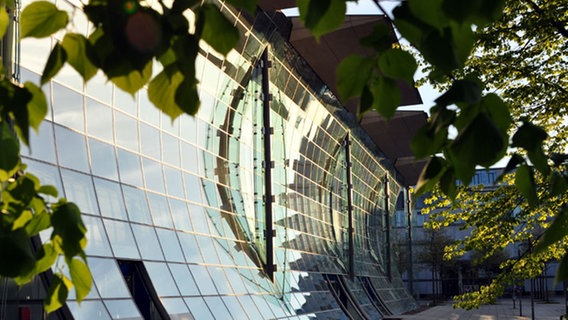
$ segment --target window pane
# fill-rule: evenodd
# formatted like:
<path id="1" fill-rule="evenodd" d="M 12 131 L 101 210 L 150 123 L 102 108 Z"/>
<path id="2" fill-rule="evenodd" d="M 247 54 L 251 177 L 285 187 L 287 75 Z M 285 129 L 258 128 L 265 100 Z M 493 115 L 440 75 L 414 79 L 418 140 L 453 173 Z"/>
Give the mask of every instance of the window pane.
<path id="1" fill-rule="evenodd" d="M 106 103 L 111 103 L 112 97 L 112 86 L 111 82 L 107 80 L 105 75 L 102 72 L 98 72 L 95 76 L 86 83 L 86 90 L 87 94 Z M 76 16 L 81 16 L 80 14 Z"/>
<path id="2" fill-rule="evenodd" d="M 79 93 L 63 86 L 55 82 L 52 82 L 53 94 L 54 122 L 79 131 L 84 132 L 83 96 Z"/>
<path id="3" fill-rule="evenodd" d="M 112 254 L 103 224 L 100 218 L 85 215 L 82 218 L 88 231 L 86 234 L 87 241 L 87 245 L 85 250 L 88 255 L 94 255 L 111 256 Z"/>
<path id="4" fill-rule="evenodd" d="M 192 313 L 195 318 L 195 319 L 204 320 L 212 320 L 216 319 L 214 318 L 206 304 L 204 303 L 204 299 L 200 297 L 196 298 L 184 298 L 185 301 Z"/>
<path id="5" fill-rule="evenodd" d="M 197 244 L 197 241 L 194 235 L 189 233 L 184 233 L 178 232 L 178 235 L 182 249 L 184 253 L 187 263 L 202 263 L 203 261 L 202 256 L 201 258 L 201 253 Z"/>
<path id="6" fill-rule="evenodd" d="M 202 185 L 199 178 L 197 176 L 190 174 L 184 174 L 185 189 L 186 195 L 186 199 L 198 203 L 203 203 L 203 199 L 201 189 L 202 191 Z"/>
<path id="7" fill-rule="evenodd" d="M 182 163 L 182 168 L 185 170 L 196 173 L 198 172 L 198 149 L 194 145 L 184 142 L 181 143 Z"/>
<path id="8" fill-rule="evenodd" d="M 53 134 L 53 126 L 52 122 L 48 121 L 43 121 L 40 125 L 39 129 L 37 134 L 34 130 L 30 130 L 30 147 L 28 148 L 25 144 L 21 144 L 21 151 L 22 155 L 26 155 L 36 159 L 40 159 L 47 162 L 54 163 L 56 162 L 55 151 L 55 146 Z"/>
<path id="9" fill-rule="evenodd" d="M 175 227 L 177 230 L 188 231 L 193 231 L 189 217 L 188 209 L 186 203 L 182 201 L 174 199 L 169 199 L 171 209 Z"/>
<path id="10" fill-rule="evenodd" d="M 143 259 L 158 260 L 164 260 L 164 258 L 155 232 L 154 227 L 132 224 L 132 228 L 134 232 L 138 246 L 140 250 Z"/>
<path id="11" fill-rule="evenodd" d="M 120 258 L 128 258 L 139 259 L 140 257 L 138 253 L 137 247 L 128 223 L 118 221 L 103 219 L 111 244 L 115 257 Z"/>
<path id="12" fill-rule="evenodd" d="M 220 297 L 206 297 L 204 298 L 207 304 L 212 311 L 216 319 L 231 319 L 231 315 Z"/>
<path id="13" fill-rule="evenodd" d="M 115 87 L 114 94 L 115 98 L 114 99 L 114 106 L 119 109 L 133 116 L 137 116 L 137 103 L 136 98 L 129 94 Z"/>
<path id="14" fill-rule="evenodd" d="M 189 205 L 190 217 L 194 230 L 197 232 L 206 234 L 210 234 L 210 233 L 209 229 L 206 215 L 204 210 L 203 207 L 191 204 Z"/>
<path id="15" fill-rule="evenodd" d="M 172 263 L 168 264 L 173 276 L 174 281 L 176 282 L 180 291 L 182 296 L 190 296 L 199 295 L 199 292 L 194 280 L 186 264 L 180 264 Z"/>
<path id="16" fill-rule="evenodd" d="M 163 249 L 164 254 L 167 261 L 181 262 L 185 262 L 179 243 L 176 233 L 172 230 L 169 230 L 158 228 L 156 230 L 161 246 Z"/>
<path id="17" fill-rule="evenodd" d="M 90 270 L 91 270 L 94 282 L 102 298 L 126 298 L 130 297 L 130 293 L 125 284 L 124 279 L 114 259 L 110 259 L 90 258 L 89 261 Z"/>
<path id="18" fill-rule="evenodd" d="M 55 132 L 57 144 L 57 153 L 59 158 L 59 162 L 62 166 L 85 172 L 89 172 L 89 167 L 87 155 L 86 142 L 84 136 L 72 131 L 59 126 L 55 126 Z"/>
<path id="19" fill-rule="evenodd" d="M 100 214 L 97 206 L 95 194 L 91 176 L 64 169 L 61 169 L 66 198 L 71 201 L 77 204 L 83 213 Z"/>
<path id="20" fill-rule="evenodd" d="M 86 99 L 87 123 L 87 132 L 88 134 L 112 143 L 114 141 L 113 137 L 112 122 L 112 112 L 111 108 L 89 98 Z M 91 83 L 92 81 L 88 82 Z"/>
<path id="21" fill-rule="evenodd" d="M 173 229 L 173 223 L 171 217 L 170 212 L 166 198 L 162 196 L 152 193 L 148 193 L 148 197 L 150 205 L 152 218 L 154 222 L 154 225 Z"/>
<path id="22" fill-rule="evenodd" d="M 139 93 L 140 120 L 141 119 L 159 128 L 160 122 L 160 118 L 161 114 L 157 108 L 149 101 L 147 91 L 142 89 Z"/>
<path id="23" fill-rule="evenodd" d="M 145 261 L 144 264 L 146 268 L 151 279 L 153 285 L 159 297 L 170 296 L 179 296 L 179 292 L 168 268 L 166 264 L 162 262 L 149 262 Z"/>
<path id="24" fill-rule="evenodd" d="M 139 156 L 119 148 L 118 149 L 118 157 L 119 171 L 120 177 L 122 182 L 130 184 L 137 186 L 143 186 L 142 172 L 140 162 Z"/>
<path id="25" fill-rule="evenodd" d="M 127 209 L 130 221 L 142 223 L 147 224 L 152 224 L 149 207 L 146 199 L 146 195 L 144 191 L 139 189 L 124 185 L 122 185 Z"/>
<path id="26" fill-rule="evenodd" d="M 161 300 L 169 315 L 172 320 L 192 320 L 194 319 L 184 302 L 181 298 L 166 298 Z"/>
<path id="27" fill-rule="evenodd" d="M 84 301 L 80 303 L 80 304 L 74 301 L 68 301 L 67 304 L 72 314 L 75 319 L 107 319 L 111 319 L 106 309 L 101 301 Z"/>
<path id="28" fill-rule="evenodd" d="M 195 280 L 202 295 L 207 295 L 218 294 L 216 289 L 211 279 L 211 276 L 207 270 L 206 266 L 196 265 L 189 265 L 190 270 Z"/>
<path id="29" fill-rule="evenodd" d="M 135 304 L 132 300 L 105 300 L 104 302 L 108 309 L 111 315 L 112 319 L 139 320 L 137 319 L 143 320 L 143 319 L 138 310 Z"/>
<path id="30" fill-rule="evenodd" d="M 138 134 L 137 121 L 130 117 L 119 112 L 115 112 L 115 121 L 116 141 L 117 145 L 134 151 L 138 151 Z"/>
<path id="31" fill-rule="evenodd" d="M 114 218 L 122 220 L 127 220 L 126 210 L 122 196 L 122 192 L 118 183 L 111 182 L 103 179 L 94 178 L 95 185 L 98 197 L 101 214 L 102 216 Z"/>
<path id="32" fill-rule="evenodd" d="M 160 142 L 160 133 L 158 129 L 142 122 L 140 124 L 140 132 L 141 150 L 142 154 L 146 155 L 160 161 L 160 149 L 161 151 Z"/>
<path id="33" fill-rule="evenodd" d="M 162 147 L 163 161 L 177 167 L 181 166 L 180 165 L 180 151 L 179 140 L 168 134 L 162 133 L 162 140 L 163 144 Z"/>
<path id="34" fill-rule="evenodd" d="M 184 198 L 184 194 L 182 177 L 181 172 L 177 169 L 172 168 L 164 165 L 164 171 L 166 180 L 167 192 L 168 195 L 177 197 Z"/>
<path id="35" fill-rule="evenodd" d="M 55 166 L 36 161 L 29 159 L 24 159 L 23 162 L 27 165 L 28 171 L 32 173 L 39 178 L 43 185 L 54 185 L 59 192 L 59 197 L 63 196 L 63 187 L 58 168 Z M 50 196 L 46 196 L 46 201 L 52 202 L 56 202 L 58 200 Z"/>
<path id="36" fill-rule="evenodd" d="M 146 187 L 151 190 L 161 193 L 165 193 L 164 181 L 161 164 L 155 161 L 153 161 L 147 158 L 143 158 L 143 165 Z"/>
<path id="37" fill-rule="evenodd" d="M 89 139 L 89 146 L 91 158 L 92 172 L 93 174 L 113 180 L 118 180 L 118 173 L 117 164 L 114 146 L 98 141 L 94 139 Z"/>

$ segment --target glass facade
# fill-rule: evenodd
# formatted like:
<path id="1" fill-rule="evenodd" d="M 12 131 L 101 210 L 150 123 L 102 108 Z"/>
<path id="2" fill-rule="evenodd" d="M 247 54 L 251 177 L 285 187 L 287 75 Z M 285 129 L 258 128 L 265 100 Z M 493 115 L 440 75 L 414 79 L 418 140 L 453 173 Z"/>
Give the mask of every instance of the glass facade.
<path id="1" fill-rule="evenodd" d="M 95 280 L 91 293 L 80 305 L 71 299 L 61 317 L 94 319 L 376 319 L 414 309 L 417 305 L 406 291 L 394 266 L 390 264 L 389 224 L 401 186 L 393 178 L 395 174 L 352 117 L 282 37 L 266 14 L 259 12 L 254 18 L 246 17 L 218 3 L 242 33 L 239 46 L 224 58 L 203 44 L 196 62 L 202 106 L 195 117 L 184 115 L 173 122 L 151 105 L 144 90 L 132 98 L 108 83 L 100 76 L 83 86 L 71 69 L 65 67 L 55 79 L 45 86 L 52 109 L 23 156 L 29 168 L 45 182 L 54 185 L 81 208 L 88 231 L 87 258 Z M 57 39 L 39 40 L 22 41 L 21 80 L 37 80 L 45 61 L 37 61 L 37 51 L 47 53 Z M 74 26 L 89 32 L 90 25 L 77 16 Z M 10 301 L 7 312 L 17 312 L 22 303 Z M 44 294 L 36 291 L 28 300 L 37 302 Z M 58 0 L 59 5 L 73 10 L 70 4 Z"/>

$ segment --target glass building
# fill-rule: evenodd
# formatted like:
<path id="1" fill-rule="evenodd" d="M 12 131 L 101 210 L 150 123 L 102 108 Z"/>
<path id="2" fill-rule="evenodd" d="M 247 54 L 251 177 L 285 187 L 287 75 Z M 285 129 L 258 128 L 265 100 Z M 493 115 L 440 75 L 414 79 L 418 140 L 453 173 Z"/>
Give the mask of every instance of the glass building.
<path id="1" fill-rule="evenodd" d="M 173 122 L 151 105 L 144 89 L 133 97 L 115 88 L 100 73 L 85 85 L 68 65 L 44 88 L 50 103 L 50 112 L 22 156 L 29 169 L 80 207 L 88 230 L 87 255 L 94 281 L 92 291 L 80 305 L 71 291 L 66 307 L 48 317 L 55 319 L 378 319 L 388 315 L 399 314 L 417 307 L 391 262 L 389 221 L 393 219 L 397 197 L 402 189 L 400 173 L 328 87 L 289 42 L 279 14 L 260 11 L 253 17 L 216 2 L 242 33 L 238 47 L 224 57 L 203 44 L 196 62 L 201 106 L 196 117 L 184 115 Z M 7 319 L 42 319 L 46 277 L 20 288 L 3 279 L 2 310 Z M 21 41 L 18 80 L 37 82 L 50 50 L 58 38 Z M 73 28 L 88 35 L 91 27 L 81 14 L 73 14 Z M 74 11 L 73 3 L 57 0 L 58 7 Z"/>

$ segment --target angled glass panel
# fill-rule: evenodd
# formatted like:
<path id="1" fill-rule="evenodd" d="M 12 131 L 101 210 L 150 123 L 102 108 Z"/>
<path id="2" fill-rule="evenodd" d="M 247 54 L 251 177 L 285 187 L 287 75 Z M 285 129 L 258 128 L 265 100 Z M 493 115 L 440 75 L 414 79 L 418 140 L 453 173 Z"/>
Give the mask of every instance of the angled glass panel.
<path id="1" fill-rule="evenodd" d="M 186 199 L 200 204 L 204 202 L 202 191 L 202 185 L 199 178 L 192 174 L 184 174 L 183 176 L 185 184 Z"/>
<path id="2" fill-rule="evenodd" d="M 40 159 L 47 162 L 54 163 L 56 162 L 54 137 L 53 130 L 53 126 L 52 122 L 48 121 L 43 121 L 40 126 L 37 134 L 34 130 L 30 130 L 30 145 L 29 147 L 24 144 L 21 144 L 21 151 L 22 155 L 29 156 L 33 158 Z"/>
<path id="3" fill-rule="evenodd" d="M 202 255 L 204 258 L 205 263 L 212 264 L 220 264 L 219 260 L 214 243 L 211 237 L 207 236 L 195 235 L 198 240 L 199 246 L 202 252 Z"/>
<path id="4" fill-rule="evenodd" d="M 195 319 L 204 320 L 215 320 L 215 318 L 211 313 L 211 312 L 205 303 L 204 299 L 201 297 L 196 297 L 194 298 L 184 298 L 184 300 L 188 306 L 192 313 L 195 318 Z"/>
<path id="5" fill-rule="evenodd" d="M 201 252 L 199 249 L 195 235 L 188 233 L 178 232 L 178 235 L 180 242 L 187 263 L 203 263 L 203 260 L 201 256 Z"/>
<path id="6" fill-rule="evenodd" d="M 138 259 L 140 258 L 134 238 L 130 229 L 130 224 L 123 222 L 106 219 L 102 219 L 106 228 L 107 232 L 115 257 L 120 258 L 125 258 Z"/>
<path id="7" fill-rule="evenodd" d="M 168 268 L 166 263 L 160 262 L 151 262 L 145 261 L 144 265 L 151 279 L 153 285 L 159 297 L 177 296 L 180 295 L 176 285 Z"/>
<path id="8" fill-rule="evenodd" d="M 52 82 L 53 96 L 54 122 L 79 131 L 84 132 L 84 119 L 83 96 L 78 92 L 68 88 L 55 82 Z"/>
<path id="9" fill-rule="evenodd" d="M 198 149 L 194 145 L 181 141 L 181 155 L 182 159 L 181 163 L 181 167 L 185 170 L 196 173 L 199 172 L 198 165 Z M 194 141 L 196 140 L 191 140 Z"/>
<path id="10" fill-rule="evenodd" d="M 122 195 L 122 192 L 119 184 L 114 182 L 97 178 L 94 178 L 95 186 L 99 202 L 99 206 L 101 211 L 101 215 L 107 217 L 123 220 L 127 220 L 127 214 Z"/>
<path id="11" fill-rule="evenodd" d="M 93 278 L 93 280 L 102 298 L 130 298 L 130 293 L 124 281 L 124 279 L 114 259 L 89 258 L 89 265 Z"/>
<path id="12" fill-rule="evenodd" d="M 118 180 L 118 171 L 115 150 L 114 146 L 94 139 L 88 139 L 91 160 L 92 174 L 113 180 Z"/>
<path id="13" fill-rule="evenodd" d="M 83 213 L 99 214 L 92 180 L 91 176 L 64 169 L 61 169 L 62 178 L 65 191 L 65 195 L 68 200 L 77 204 Z"/>
<path id="14" fill-rule="evenodd" d="M 180 291 L 182 296 L 195 296 L 199 295 L 199 291 L 197 286 L 186 264 L 169 263 L 168 265 L 171 271 L 173 278 L 177 285 Z"/>
<path id="15" fill-rule="evenodd" d="M 213 295 L 218 293 L 213 282 L 210 275 L 205 266 L 197 265 L 189 265 L 190 270 L 195 280 L 200 291 L 201 295 Z"/>
<path id="16" fill-rule="evenodd" d="M 249 293 L 249 291 L 243 282 L 242 275 L 240 274 L 238 269 L 229 267 L 230 268 L 224 268 L 224 269 L 227 279 L 229 279 L 231 285 L 235 294 L 244 294 Z"/>
<path id="17" fill-rule="evenodd" d="M 246 295 L 244 296 L 237 296 L 238 299 L 243 307 L 246 311 L 250 319 L 258 319 L 267 318 L 267 315 L 262 315 L 259 311 L 256 305 L 250 296 Z"/>
<path id="18" fill-rule="evenodd" d="M 114 89 L 114 106 L 119 109 L 133 116 L 137 116 L 137 103 L 136 94 L 134 97 L 128 93 L 118 89 Z"/>
<path id="19" fill-rule="evenodd" d="M 86 234 L 87 241 L 87 245 L 85 250 L 88 256 L 89 255 L 111 256 L 112 254 L 107 236 L 101 220 L 100 218 L 84 215 L 82 218 L 88 231 Z"/>
<path id="20" fill-rule="evenodd" d="M 122 299 L 118 300 L 105 300 L 104 302 L 112 318 L 112 319 L 131 320 L 144 320 L 135 304 L 132 300 L 128 299 Z"/>
<path id="21" fill-rule="evenodd" d="M 162 130 L 171 134 L 175 136 L 179 136 L 180 130 L 180 117 L 176 118 L 173 122 L 171 118 L 166 116 L 162 116 L 161 119 L 161 128 Z"/>
<path id="22" fill-rule="evenodd" d="M 115 124 L 116 143 L 120 146 L 133 151 L 139 151 L 138 144 L 139 139 L 138 136 L 138 130 L 137 121 L 133 118 L 126 115 L 120 112 L 115 112 L 114 124 Z"/>
<path id="23" fill-rule="evenodd" d="M 193 231 L 193 230 L 189 216 L 187 205 L 184 201 L 169 198 L 170 207 L 172 212 L 173 222 L 174 220 L 175 229 L 185 231 Z"/>
<path id="24" fill-rule="evenodd" d="M 162 153 L 163 157 L 162 160 L 167 163 L 176 167 L 180 167 L 180 157 L 181 159 L 180 150 L 180 143 L 178 139 L 168 134 L 162 133 Z"/>
<path id="25" fill-rule="evenodd" d="M 244 310 L 236 296 L 225 296 L 221 298 L 224 301 L 225 305 L 234 319 L 251 319 Z M 254 319 L 256 318 L 251 318 Z"/>
<path id="26" fill-rule="evenodd" d="M 164 260 L 163 256 L 162 251 L 157 238 L 154 228 L 152 227 L 134 224 L 132 224 L 132 228 L 136 238 L 137 243 L 143 259 L 158 260 Z"/>
<path id="27" fill-rule="evenodd" d="M 230 284 L 227 278 L 223 269 L 224 268 L 209 266 L 208 269 L 212 279 L 216 287 L 219 294 L 224 295 L 234 294 L 234 293 Z"/>
<path id="28" fill-rule="evenodd" d="M 169 228 L 173 228 L 173 224 L 171 216 L 170 211 L 166 198 L 163 196 L 148 192 L 148 198 L 150 205 L 152 218 L 154 225 Z"/>
<path id="29" fill-rule="evenodd" d="M 185 195 L 181 171 L 179 169 L 175 169 L 168 166 L 164 166 L 164 172 L 166 180 L 167 194 L 173 196 L 181 198 L 185 198 Z"/>
<path id="30" fill-rule="evenodd" d="M 57 152 L 60 165 L 66 167 L 80 171 L 89 172 L 89 166 L 86 145 L 85 136 L 59 126 L 55 126 L 55 133 L 57 145 Z"/>
<path id="31" fill-rule="evenodd" d="M 208 223 L 208 218 L 205 213 L 203 207 L 191 204 L 189 204 L 189 215 L 192 222 L 193 229 L 197 232 L 206 234 L 210 234 Z"/>
<path id="32" fill-rule="evenodd" d="M 152 223 L 150 212 L 145 192 L 139 189 L 124 185 L 122 185 L 127 210 L 130 221 L 148 224 Z"/>
<path id="33" fill-rule="evenodd" d="M 151 157 L 157 160 L 160 160 L 160 152 L 161 148 L 160 137 L 160 131 L 156 128 L 149 125 L 145 123 L 141 122 L 140 125 L 140 133 L 141 149 L 141 153 L 149 157 Z"/>
<path id="34" fill-rule="evenodd" d="M 233 318 L 225 305 L 223 301 L 220 297 L 204 297 L 205 300 L 210 309 L 213 313 L 216 319 L 239 319 L 237 318 Z"/>
<path id="35" fill-rule="evenodd" d="M 112 319 L 109 314 L 102 302 L 103 301 L 82 301 L 80 304 L 75 301 L 68 301 L 67 304 L 72 314 L 75 319 L 85 319 L 108 320 Z"/>
<path id="36" fill-rule="evenodd" d="M 160 163 L 151 160 L 147 158 L 142 158 L 143 160 L 144 175 L 147 188 L 154 191 L 161 193 L 165 193 L 164 181 L 164 177 L 162 171 L 162 167 Z"/>
<path id="37" fill-rule="evenodd" d="M 194 319 L 192 315 L 189 311 L 185 303 L 182 298 L 164 298 L 160 300 L 169 314 L 171 320 L 192 320 Z"/>
<path id="38" fill-rule="evenodd" d="M 113 87 L 111 82 L 107 80 L 106 76 L 102 72 L 98 72 L 95 76 L 86 83 L 86 93 L 91 96 L 108 104 L 112 103 L 112 95 Z M 87 25 L 87 23 L 84 24 Z"/>
<path id="39" fill-rule="evenodd" d="M 139 156 L 118 147 L 118 156 L 119 172 L 121 180 L 124 183 L 131 184 L 137 186 L 143 186 L 142 172 Z"/>
<path id="40" fill-rule="evenodd" d="M 112 122 L 112 112 L 111 108 L 96 101 L 90 98 L 86 98 L 87 126 L 87 132 L 90 136 L 94 136 L 101 139 L 112 143 L 114 141 L 113 137 Z M 92 79 L 91 81 L 88 83 L 92 83 Z"/>
<path id="41" fill-rule="evenodd" d="M 180 136 L 187 141 L 189 141 L 193 142 L 197 140 L 196 125 L 196 121 L 194 117 L 184 114 L 180 116 Z"/>
<path id="42" fill-rule="evenodd" d="M 147 91 L 142 89 L 139 93 L 139 118 L 157 127 L 161 126 L 160 125 L 160 120 L 161 114 L 159 110 L 152 104 L 148 97 Z"/>
<path id="43" fill-rule="evenodd" d="M 166 261 L 181 262 L 185 262 L 185 260 L 175 231 L 160 228 L 156 228 L 157 235 L 164 253 Z"/>

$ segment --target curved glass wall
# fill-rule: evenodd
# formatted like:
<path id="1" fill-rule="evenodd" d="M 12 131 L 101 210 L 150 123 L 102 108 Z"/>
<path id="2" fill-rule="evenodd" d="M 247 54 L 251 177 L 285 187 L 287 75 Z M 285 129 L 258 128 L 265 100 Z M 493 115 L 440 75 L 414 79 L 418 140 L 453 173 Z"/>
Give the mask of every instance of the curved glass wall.
<path id="1" fill-rule="evenodd" d="M 184 319 L 340 319 L 359 318 L 378 319 L 385 315 L 407 311 L 416 307 L 390 263 L 386 220 L 393 213 L 399 186 L 381 154 L 299 56 L 281 37 L 267 15 L 261 12 L 251 22 L 226 7 L 224 11 L 243 33 L 238 47 L 224 58 L 204 45 L 196 62 L 202 106 L 196 117 L 182 116 L 172 123 L 151 105 L 144 90 L 132 98 L 97 76 L 86 85 L 81 85 L 73 71 L 67 67 L 46 87 L 51 109 L 38 134 L 33 136 L 30 149 L 24 151 L 24 163 L 45 182 L 57 186 L 67 198 L 80 206 L 88 229 L 87 253 L 94 280 L 93 292 L 79 305 L 71 299 L 66 308 L 74 318 L 123 319 L 161 318 Z M 37 80 L 44 61 L 37 61 L 37 51 L 47 54 L 55 39 L 38 40 L 22 41 L 21 80 Z M 268 49 L 268 88 L 263 83 L 261 54 Z M 272 178 L 271 194 L 265 194 L 266 174 Z M 273 225 L 266 225 L 267 205 L 272 210 Z M 77 17 L 76 25 L 87 32 L 90 26 Z M 269 127 L 263 127 L 263 112 L 269 112 Z M 264 148 L 265 139 L 270 139 L 271 151 L 267 156 Z M 268 275 L 265 265 L 273 257 L 274 267 Z M 349 134 L 351 143 L 348 156 L 345 140 Z M 263 107 L 264 99 L 270 99 L 268 110 Z M 60 1 L 60 5 L 73 9 L 71 5 Z M 266 244 L 272 240 L 273 250 Z"/>

